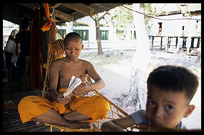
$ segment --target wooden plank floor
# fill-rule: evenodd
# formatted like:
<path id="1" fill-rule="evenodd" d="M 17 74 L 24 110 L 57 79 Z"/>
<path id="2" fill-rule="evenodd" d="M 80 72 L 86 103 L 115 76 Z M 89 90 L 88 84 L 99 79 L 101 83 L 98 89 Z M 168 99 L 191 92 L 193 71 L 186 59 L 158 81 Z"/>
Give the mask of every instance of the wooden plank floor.
<path id="1" fill-rule="evenodd" d="M 12 109 L 11 111 L 10 109 L 8 113 L 3 113 L 3 131 L 6 132 L 50 132 L 50 127 L 43 125 L 45 124 L 41 125 L 35 125 L 37 124 L 33 121 L 27 122 L 23 124 L 20 119 L 19 113 L 18 113 L 17 109 Z M 60 132 L 60 130 L 55 128 L 53 128 L 52 131 L 55 132 Z"/>
<path id="2" fill-rule="evenodd" d="M 43 125 L 36 125 L 36 122 L 33 121 L 27 122 L 23 124 L 20 118 L 17 108 L 15 109 L 11 109 L 7 112 L 3 112 L 3 131 L 6 132 L 50 132 L 50 127 Z M 4 99 L 3 101 L 7 100 L 11 100 L 15 103 L 16 107 L 21 99 L 26 96 L 31 95 L 35 95 L 39 96 L 41 95 L 41 91 L 37 90 L 28 91 L 24 92 L 19 92 L 12 90 L 14 91 L 9 90 L 11 91 L 4 91 L 3 98 Z M 55 128 L 53 128 L 52 131 L 55 132 L 60 132 L 60 130 Z"/>
<path id="3" fill-rule="evenodd" d="M 50 128 L 49 126 L 41 125 L 36 125 L 36 122 L 33 121 L 27 122 L 23 124 L 20 118 L 17 108 L 15 109 L 11 109 L 7 112 L 3 112 L 3 132 L 50 132 Z M 17 86 L 13 83 L 9 83 L 7 88 L 5 88 L 6 86 L 7 85 L 3 85 L 3 104 L 6 100 L 10 100 L 14 102 L 16 107 L 18 106 L 18 104 L 23 97 L 31 95 L 41 96 L 41 90 L 39 90 L 35 89 L 26 91 L 18 91 L 16 90 Z M 52 131 L 53 132 L 61 132 L 60 129 L 54 128 L 53 126 Z M 66 132 L 65 130 L 64 132 Z"/>

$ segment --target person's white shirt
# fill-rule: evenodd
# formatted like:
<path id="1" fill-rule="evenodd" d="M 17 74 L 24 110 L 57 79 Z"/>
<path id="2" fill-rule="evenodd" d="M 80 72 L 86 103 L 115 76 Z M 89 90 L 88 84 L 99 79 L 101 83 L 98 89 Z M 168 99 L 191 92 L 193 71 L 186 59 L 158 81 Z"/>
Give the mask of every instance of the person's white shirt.
<path id="1" fill-rule="evenodd" d="M 4 49 L 4 51 L 10 52 L 11 53 L 15 53 L 16 51 L 16 45 L 15 41 L 8 39 L 8 40 Z M 18 29 L 17 31 L 16 29 L 12 31 L 10 35 L 11 36 L 15 38 L 17 33 L 18 33 Z"/>

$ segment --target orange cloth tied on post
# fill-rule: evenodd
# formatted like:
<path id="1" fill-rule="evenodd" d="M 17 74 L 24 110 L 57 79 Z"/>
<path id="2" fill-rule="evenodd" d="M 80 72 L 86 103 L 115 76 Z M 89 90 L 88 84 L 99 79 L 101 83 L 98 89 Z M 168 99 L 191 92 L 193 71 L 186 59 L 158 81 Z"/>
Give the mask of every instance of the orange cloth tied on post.
<path id="1" fill-rule="evenodd" d="M 52 25 L 53 23 L 53 19 L 51 19 L 49 15 L 50 15 L 49 12 L 49 4 L 47 3 L 44 4 L 45 13 L 46 17 L 48 20 L 43 26 L 41 29 L 43 32 L 46 31 L 48 31 Z"/>

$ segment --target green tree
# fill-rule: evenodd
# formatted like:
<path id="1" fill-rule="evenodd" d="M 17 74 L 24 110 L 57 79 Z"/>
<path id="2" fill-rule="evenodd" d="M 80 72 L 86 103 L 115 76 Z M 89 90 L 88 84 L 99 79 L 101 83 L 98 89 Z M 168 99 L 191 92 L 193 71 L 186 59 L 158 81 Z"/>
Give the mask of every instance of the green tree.
<path id="1" fill-rule="evenodd" d="M 100 23 L 98 22 L 102 19 L 104 19 L 104 17 L 107 13 L 108 15 L 108 12 L 104 12 L 106 13 L 103 13 L 100 17 L 99 14 L 97 14 L 93 16 L 90 17 L 94 20 L 96 28 L 96 37 L 98 48 L 98 55 L 102 55 L 103 54 L 101 42 L 100 27 Z"/>
<path id="2" fill-rule="evenodd" d="M 106 23 L 111 22 L 113 26 L 113 27 L 115 30 L 117 37 L 118 35 L 120 39 L 126 39 L 127 34 L 131 27 L 132 27 L 133 21 L 133 16 L 132 12 L 125 8 L 121 6 L 117 7 L 109 11 L 109 15 L 108 15 L 104 17 L 106 22 Z M 124 5 L 127 7 L 132 8 L 132 5 Z M 123 29 L 120 29 L 121 28 Z"/>
<path id="3" fill-rule="evenodd" d="M 90 17 L 94 20 L 96 28 L 96 37 L 98 48 L 98 55 L 102 55 L 103 54 L 101 41 L 100 28 L 100 20 L 104 19 L 107 24 L 110 21 L 113 25 L 114 28 L 121 28 L 121 27 L 125 29 L 126 30 L 119 35 L 123 38 L 121 39 L 125 39 L 126 33 L 127 33 L 126 31 L 132 23 L 133 17 L 132 13 L 126 9 L 123 8 L 119 6 L 114 9 L 111 10 L 107 12 L 107 11 L 99 15 L 100 14 L 97 14 L 93 16 Z M 130 8 L 133 5 L 129 5 Z"/>

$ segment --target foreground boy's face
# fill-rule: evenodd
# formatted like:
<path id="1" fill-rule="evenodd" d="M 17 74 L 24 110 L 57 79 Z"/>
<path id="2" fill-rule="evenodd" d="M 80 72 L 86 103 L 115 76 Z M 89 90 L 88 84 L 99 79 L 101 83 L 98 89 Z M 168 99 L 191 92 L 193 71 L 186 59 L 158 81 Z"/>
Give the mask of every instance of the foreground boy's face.
<path id="1" fill-rule="evenodd" d="M 193 110 L 194 108 L 193 104 L 192 106 L 188 105 L 187 101 L 186 100 L 185 93 L 183 92 L 177 92 L 167 91 L 169 92 L 161 91 L 158 87 L 152 86 L 148 88 L 148 95 L 146 107 L 146 113 L 147 117 L 151 122 L 154 126 L 159 126 L 163 127 L 172 128 L 176 127 L 180 122 L 183 117 L 187 117 Z M 192 107 L 193 105 L 193 109 Z"/>
<path id="2" fill-rule="evenodd" d="M 80 54 L 82 49 L 83 49 L 83 47 L 81 39 L 72 39 L 65 42 L 65 49 L 64 47 L 66 55 L 71 61 L 73 61 L 77 60 Z"/>

